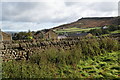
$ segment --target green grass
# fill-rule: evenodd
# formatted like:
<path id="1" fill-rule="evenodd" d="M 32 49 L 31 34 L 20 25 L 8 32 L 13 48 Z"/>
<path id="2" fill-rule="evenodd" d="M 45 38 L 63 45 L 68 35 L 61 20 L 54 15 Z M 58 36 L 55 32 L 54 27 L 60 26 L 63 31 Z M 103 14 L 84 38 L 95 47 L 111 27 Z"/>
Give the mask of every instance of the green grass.
<path id="1" fill-rule="evenodd" d="M 110 33 L 120 33 L 120 30 L 115 30 L 117 31 L 113 31 Z"/>
<path id="2" fill-rule="evenodd" d="M 119 78 L 119 69 L 120 71 L 119 63 L 120 63 L 119 59 L 120 51 L 118 51 L 119 49 L 119 45 L 117 40 L 110 38 L 102 38 L 101 40 L 95 39 L 84 39 L 75 46 L 71 49 L 73 50 L 66 50 L 59 48 L 59 50 L 56 48 L 51 48 L 43 52 L 39 51 L 35 53 L 33 53 L 27 61 L 23 60 L 18 61 L 12 60 L 14 61 L 3 62 L 3 70 L 2 75 L 3 73 L 3 78 Z"/>
<path id="3" fill-rule="evenodd" d="M 100 29 L 100 27 L 90 28 L 78 28 L 74 27 L 72 28 L 62 29 L 56 30 L 54 31 L 58 33 L 65 32 L 78 32 L 85 31 L 86 32 L 92 29 Z"/>
<path id="4" fill-rule="evenodd" d="M 109 36 L 111 34 L 102 34 L 104 35 L 100 35 L 103 36 Z"/>
<path id="5" fill-rule="evenodd" d="M 6 78 L 14 78 L 12 77 L 17 78 L 43 78 L 41 77 L 46 78 L 111 78 L 109 79 L 114 78 L 120 78 L 119 76 L 120 70 L 119 64 L 118 61 L 118 55 L 120 55 L 120 51 L 118 51 L 116 52 L 108 53 L 104 55 L 98 56 L 92 57 L 94 58 L 89 58 L 85 60 L 80 60 L 80 62 L 76 65 L 58 65 L 56 66 L 55 64 L 51 64 L 47 63 L 48 64 L 42 65 L 40 67 L 40 65 L 29 63 L 31 62 L 21 61 L 17 61 L 19 62 L 15 61 L 5 62 L 3 64 L 3 77 Z M 115 61 L 104 62 L 103 60 L 107 58 L 110 58 Z"/>
<path id="6" fill-rule="evenodd" d="M 120 30 L 117 30 L 110 32 L 110 34 L 104 34 L 100 36 L 109 36 L 111 34 L 120 33 Z"/>

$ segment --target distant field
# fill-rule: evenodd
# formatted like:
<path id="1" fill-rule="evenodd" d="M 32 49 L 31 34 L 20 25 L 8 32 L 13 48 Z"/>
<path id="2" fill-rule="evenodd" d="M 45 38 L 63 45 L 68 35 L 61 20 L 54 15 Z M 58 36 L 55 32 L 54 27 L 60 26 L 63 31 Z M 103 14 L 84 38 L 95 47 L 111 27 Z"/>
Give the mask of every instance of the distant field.
<path id="1" fill-rule="evenodd" d="M 85 31 L 86 32 L 92 29 L 100 29 L 100 27 L 90 28 L 79 28 L 73 27 L 75 28 L 71 28 L 63 29 L 56 30 L 54 31 L 58 33 L 65 32 L 80 32 Z"/>
<path id="2" fill-rule="evenodd" d="M 120 33 L 120 30 L 115 30 L 117 31 L 110 32 L 113 33 Z"/>
<path id="3" fill-rule="evenodd" d="M 109 32 L 112 34 L 119 33 L 120 33 L 120 30 L 116 30 L 116 31 Z M 111 35 L 109 34 L 104 34 L 101 36 L 106 36 Z"/>

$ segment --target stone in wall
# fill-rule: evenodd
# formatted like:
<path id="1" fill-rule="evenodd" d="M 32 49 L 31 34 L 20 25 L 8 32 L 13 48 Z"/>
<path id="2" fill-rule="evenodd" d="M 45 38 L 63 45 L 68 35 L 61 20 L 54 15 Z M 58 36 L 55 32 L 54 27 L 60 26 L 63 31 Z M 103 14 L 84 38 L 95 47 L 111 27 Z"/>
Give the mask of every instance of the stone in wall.
<path id="1" fill-rule="evenodd" d="M 3 50 L 4 48 L 4 46 L 2 42 L 0 42 L 0 50 Z"/>
<path id="2" fill-rule="evenodd" d="M 21 46 L 17 43 L 15 43 L 11 45 L 13 50 L 14 49 L 15 49 L 20 47 Z"/>

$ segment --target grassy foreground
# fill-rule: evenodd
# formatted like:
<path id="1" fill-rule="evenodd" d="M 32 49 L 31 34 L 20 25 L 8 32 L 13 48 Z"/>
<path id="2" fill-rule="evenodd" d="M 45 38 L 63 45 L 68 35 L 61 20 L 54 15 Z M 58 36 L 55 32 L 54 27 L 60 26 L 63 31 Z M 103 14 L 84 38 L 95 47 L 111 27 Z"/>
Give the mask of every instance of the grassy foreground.
<path id="1" fill-rule="evenodd" d="M 43 77 L 48 78 L 120 78 L 120 69 L 119 65 L 120 61 L 118 59 L 118 55 L 120 55 L 120 51 L 115 52 L 109 53 L 103 55 L 92 57 L 94 58 L 89 58 L 85 60 L 80 60 L 78 64 L 76 65 L 57 65 L 57 66 L 54 64 L 48 64 L 50 63 L 42 65 L 33 64 L 29 62 L 23 61 L 12 61 L 4 63 L 3 64 L 3 78 L 45 78 Z"/>
<path id="2" fill-rule="evenodd" d="M 52 48 L 43 52 L 33 53 L 35 54 L 31 55 L 28 61 L 23 60 L 19 61 L 14 61 L 16 60 L 5 62 L 3 62 L 3 74 L 2 72 L 3 78 L 79 78 L 83 79 L 90 78 L 108 78 L 109 80 L 115 78 L 117 79 L 120 78 L 120 68 L 119 66 L 120 62 L 119 57 L 120 53 L 119 48 L 120 50 L 119 44 L 116 40 L 109 38 L 104 38 L 100 40 L 92 39 L 84 40 L 77 45 L 76 46 L 76 47 L 71 50 L 65 50 L 61 49 L 59 50 Z"/>

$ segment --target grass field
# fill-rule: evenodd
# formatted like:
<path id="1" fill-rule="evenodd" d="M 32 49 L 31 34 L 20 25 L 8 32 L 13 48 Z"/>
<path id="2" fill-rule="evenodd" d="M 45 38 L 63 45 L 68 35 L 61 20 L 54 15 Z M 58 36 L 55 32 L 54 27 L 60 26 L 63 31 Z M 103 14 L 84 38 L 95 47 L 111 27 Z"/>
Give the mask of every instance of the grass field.
<path id="1" fill-rule="evenodd" d="M 120 30 L 115 30 L 117 31 L 113 31 L 110 33 L 120 33 Z"/>
<path id="2" fill-rule="evenodd" d="M 120 30 L 116 30 L 111 32 L 109 33 L 111 34 L 104 34 L 100 36 L 108 36 L 112 34 L 119 33 L 120 33 Z"/>
<path id="3" fill-rule="evenodd" d="M 49 64 L 49 63 L 45 65 L 40 66 L 36 64 L 32 64 L 28 62 L 21 61 L 19 62 L 15 61 L 3 63 L 3 77 L 6 78 L 14 78 L 12 77 L 17 78 L 42 78 L 40 77 L 45 78 L 106 78 L 110 79 L 115 78 L 120 78 L 120 67 L 119 65 L 120 61 L 118 59 L 118 55 L 120 55 L 120 51 L 118 51 L 116 52 L 108 53 L 103 55 L 92 57 L 94 58 L 89 58 L 85 60 L 80 60 L 80 62 L 76 65 L 61 65 L 57 66 L 54 64 Z"/>
<path id="4" fill-rule="evenodd" d="M 65 32 L 80 32 L 85 31 L 86 32 L 92 29 L 100 29 L 100 27 L 90 28 L 79 28 L 73 27 L 75 28 L 71 28 L 63 29 L 56 30 L 54 31 L 58 33 Z"/>

